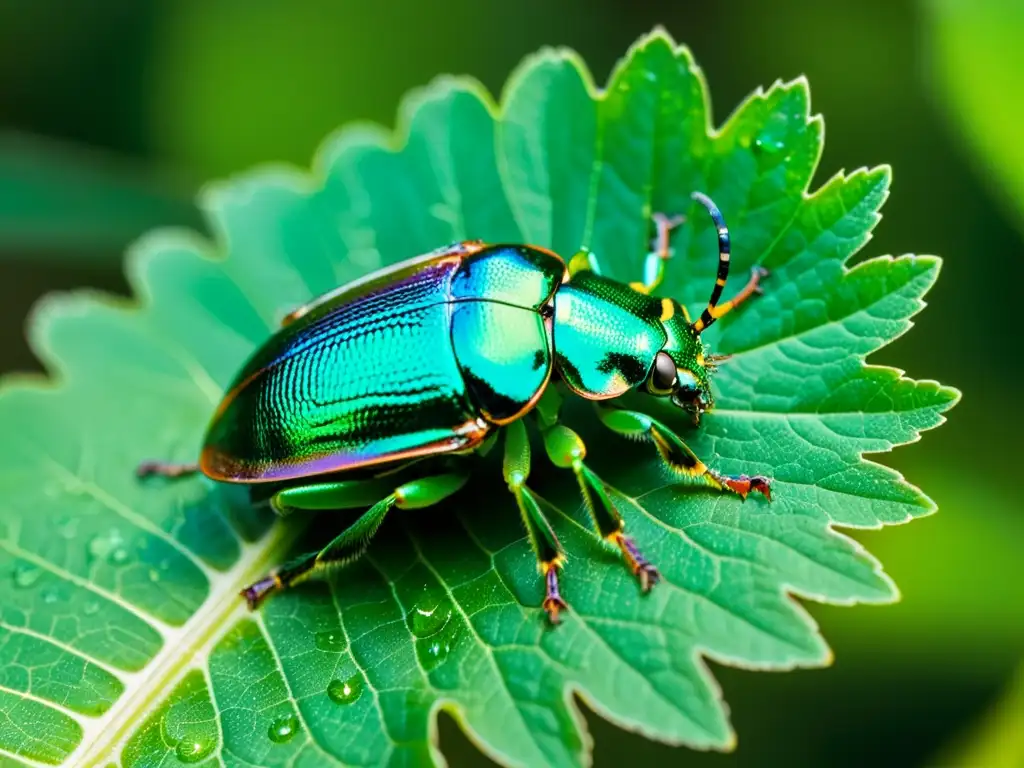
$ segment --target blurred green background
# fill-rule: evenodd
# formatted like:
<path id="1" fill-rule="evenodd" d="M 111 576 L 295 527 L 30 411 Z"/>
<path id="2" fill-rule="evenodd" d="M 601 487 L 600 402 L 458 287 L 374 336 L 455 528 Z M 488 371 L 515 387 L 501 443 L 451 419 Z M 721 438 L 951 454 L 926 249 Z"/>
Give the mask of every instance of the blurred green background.
<path id="1" fill-rule="evenodd" d="M 883 459 L 935 498 L 941 513 L 908 526 L 856 534 L 883 562 L 905 596 L 898 606 L 850 608 L 810 606 L 837 655 L 832 669 L 766 675 L 716 668 L 740 738 L 736 755 L 701 755 L 645 742 L 591 717 L 598 766 L 634 761 L 703 765 L 1024 765 L 1024 567 L 1024 507 L 1014 481 L 1021 476 L 1024 246 L 1024 3 L 1019 0 L 730 0 L 719 2 L 628 0 L 415 1 L 285 0 L 107 0 L 101 3 L 7 0 L 0 5 L 0 372 L 38 367 L 23 340 L 24 318 L 34 300 L 47 291 L 75 286 L 125 291 L 119 264 L 125 245 L 151 225 L 203 225 L 189 200 L 200 182 L 272 159 L 307 165 L 321 137 L 349 119 L 392 123 L 400 94 L 444 72 L 473 74 L 495 93 L 522 56 L 543 45 L 567 45 L 581 52 L 600 83 L 634 38 L 660 23 L 693 50 L 710 83 L 717 123 L 755 86 L 807 74 L 815 110 L 826 117 L 827 139 L 817 183 L 843 168 L 892 163 L 895 186 L 867 254 L 934 253 L 946 258 L 943 274 L 914 330 L 873 359 L 962 388 L 964 398 L 945 427 Z M 486 764 L 446 718 L 440 736 L 452 766 Z"/>

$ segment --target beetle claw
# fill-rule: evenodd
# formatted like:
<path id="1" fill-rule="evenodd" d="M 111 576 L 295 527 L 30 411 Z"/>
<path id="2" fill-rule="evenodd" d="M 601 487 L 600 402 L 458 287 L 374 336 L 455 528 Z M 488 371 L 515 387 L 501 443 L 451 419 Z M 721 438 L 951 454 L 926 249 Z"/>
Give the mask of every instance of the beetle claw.
<path id="1" fill-rule="evenodd" d="M 261 603 L 268 595 L 282 587 L 281 581 L 275 574 L 264 578 L 250 585 L 241 591 L 240 595 L 245 598 L 249 609 L 256 610 Z"/>
<path id="2" fill-rule="evenodd" d="M 660 572 L 638 549 L 632 539 L 619 532 L 612 536 L 612 541 L 619 547 L 628 566 L 638 581 L 642 592 L 647 594 L 661 579 Z"/>
<path id="3" fill-rule="evenodd" d="M 564 600 L 558 595 L 546 597 L 542 606 L 550 622 L 553 626 L 557 626 L 560 622 L 560 612 L 568 610 L 568 606 Z"/>
<path id="4" fill-rule="evenodd" d="M 556 627 L 560 622 L 560 611 L 568 610 L 568 606 L 560 594 L 557 576 L 558 566 L 554 563 L 545 563 L 543 567 L 545 575 L 546 595 L 542 605 L 551 624 Z"/>
<path id="5" fill-rule="evenodd" d="M 738 494 L 744 501 L 751 492 L 756 492 L 760 493 L 769 501 L 771 501 L 771 481 L 767 478 L 763 476 L 753 476 L 741 475 L 737 477 L 723 477 L 717 478 L 725 487 L 737 494 Z"/>

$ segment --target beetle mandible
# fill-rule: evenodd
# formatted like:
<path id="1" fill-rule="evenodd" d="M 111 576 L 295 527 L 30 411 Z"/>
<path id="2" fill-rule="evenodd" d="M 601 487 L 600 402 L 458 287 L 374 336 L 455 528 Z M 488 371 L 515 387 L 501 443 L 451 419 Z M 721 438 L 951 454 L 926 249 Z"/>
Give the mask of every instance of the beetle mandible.
<path id="1" fill-rule="evenodd" d="M 469 479 L 468 456 L 490 449 L 500 431 L 505 433 L 503 476 L 515 499 L 544 578 L 544 610 L 553 624 L 567 607 L 559 592 L 558 575 L 564 564 L 564 551 L 529 485 L 530 449 L 523 418 L 532 413 L 550 461 L 574 473 L 598 534 L 616 547 L 646 593 L 660 577 L 630 537 L 602 481 L 585 463 L 586 449 L 581 437 L 558 420 L 564 392 L 594 402 L 600 421 L 617 434 L 649 440 L 669 469 L 745 498 L 753 490 L 771 499 L 770 480 L 761 476 L 725 476 L 703 463 L 670 428 L 648 415 L 621 407 L 615 400 L 633 390 L 669 400 L 698 420 L 714 404 L 709 379 L 719 358 L 707 352 L 700 333 L 755 293 L 767 271 L 755 266 L 746 285 L 733 299 L 719 304 L 729 271 L 730 238 L 720 210 L 706 195 L 695 191 L 691 196 L 708 210 L 718 232 L 718 275 L 706 308 L 695 322 L 676 299 L 654 297 L 671 254 L 669 233 L 684 219 L 654 214 L 656 235 L 645 265 L 646 281 L 628 285 L 601 275 L 596 258 L 583 249 L 567 262 L 551 251 L 537 246 L 463 241 L 391 266 L 330 292 L 293 311 L 239 371 L 208 425 L 198 464 L 142 463 L 139 475 L 180 476 L 200 472 L 215 481 L 250 485 L 253 503 L 269 503 L 277 513 L 369 508 L 322 550 L 296 557 L 241 591 L 253 610 L 267 596 L 362 555 L 390 509 L 429 508 L 456 493 Z"/>

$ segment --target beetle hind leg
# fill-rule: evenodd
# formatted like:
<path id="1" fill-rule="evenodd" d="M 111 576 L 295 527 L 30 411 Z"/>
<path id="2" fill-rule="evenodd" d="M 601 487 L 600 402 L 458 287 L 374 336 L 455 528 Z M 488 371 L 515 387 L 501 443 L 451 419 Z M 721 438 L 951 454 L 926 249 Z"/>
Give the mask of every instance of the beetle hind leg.
<path id="1" fill-rule="evenodd" d="M 153 476 L 157 476 L 169 478 L 176 478 L 188 476 L 198 473 L 200 471 L 197 463 L 170 463 L 158 461 L 145 461 L 136 466 L 136 475 L 141 478 Z"/>
<path id="2" fill-rule="evenodd" d="M 464 473 L 448 473 L 412 480 L 398 487 L 375 503 L 353 523 L 321 550 L 298 556 L 241 591 L 250 608 L 254 609 L 271 594 L 294 586 L 313 577 L 355 561 L 364 554 L 372 538 L 391 509 L 418 509 L 434 505 L 455 493 L 467 482 L 469 475 Z M 368 495 L 375 492 L 379 495 L 380 479 L 363 481 L 343 481 L 302 486 L 281 491 L 274 495 L 270 503 L 280 515 L 298 511 L 337 510 L 366 506 Z"/>

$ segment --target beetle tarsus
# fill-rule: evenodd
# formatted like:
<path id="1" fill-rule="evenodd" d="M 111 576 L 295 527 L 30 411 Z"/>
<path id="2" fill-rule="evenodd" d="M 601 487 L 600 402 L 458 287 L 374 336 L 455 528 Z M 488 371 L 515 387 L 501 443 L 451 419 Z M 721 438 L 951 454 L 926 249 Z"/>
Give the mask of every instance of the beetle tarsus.
<path id="1" fill-rule="evenodd" d="M 554 563 L 545 563 L 543 567 L 545 574 L 546 596 L 543 602 L 543 607 L 551 624 L 557 626 L 560 622 L 560 612 L 568 610 L 568 606 L 560 594 L 557 576 L 558 565 Z"/>
<path id="2" fill-rule="evenodd" d="M 771 501 L 771 483 L 769 479 L 763 476 L 753 476 L 741 475 L 736 477 L 720 476 L 717 478 L 725 487 L 739 495 L 744 499 L 752 492 L 756 492 L 760 493 L 769 501 Z"/>
<path id="3" fill-rule="evenodd" d="M 262 602 L 268 595 L 282 587 L 280 579 L 275 575 L 270 575 L 252 584 L 241 591 L 240 595 L 245 598 L 249 609 L 256 610 Z"/>
<path id="4" fill-rule="evenodd" d="M 647 593 L 656 584 L 660 581 L 661 577 L 657 568 L 646 559 L 636 546 L 633 540 L 620 531 L 611 537 L 613 541 L 620 549 L 628 566 L 639 582 L 642 592 Z"/>
<path id="5" fill-rule="evenodd" d="M 141 478 L 153 476 L 157 476 L 169 478 L 175 478 L 187 476 L 199 472 L 199 466 L 193 463 L 185 464 L 179 464 L 156 461 L 144 461 L 139 464 L 136 469 L 136 475 Z"/>

